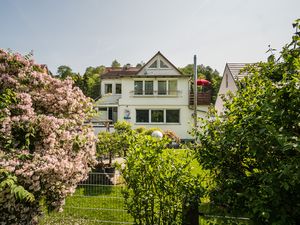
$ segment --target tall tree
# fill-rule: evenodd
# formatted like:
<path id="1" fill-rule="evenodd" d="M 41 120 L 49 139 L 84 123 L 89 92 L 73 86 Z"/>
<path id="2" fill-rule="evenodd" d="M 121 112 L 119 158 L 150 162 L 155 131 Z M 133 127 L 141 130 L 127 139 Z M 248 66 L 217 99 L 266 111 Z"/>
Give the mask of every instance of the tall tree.
<path id="1" fill-rule="evenodd" d="M 116 59 L 112 61 L 111 67 L 116 68 L 120 67 L 121 65 Z"/>
<path id="2" fill-rule="evenodd" d="M 91 66 L 87 68 L 84 74 L 82 80 L 83 78 L 82 86 L 81 88 L 86 96 L 96 99 L 100 97 L 101 81 L 101 76 L 105 71 L 105 66 L 91 67 Z"/>
<path id="3" fill-rule="evenodd" d="M 221 78 L 218 71 L 213 69 L 209 66 L 205 66 L 201 64 L 202 65 L 197 65 L 197 74 L 198 78 L 202 78 L 207 80 L 211 82 L 212 99 L 212 103 L 216 103 L 215 102 L 220 84 L 221 82 Z M 182 68 L 179 68 L 179 69 L 183 74 L 188 75 L 192 75 L 193 73 L 193 64 L 188 64 L 188 65 Z"/>
<path id="4" fill-rule="evenodd" d="M 67 77 L 71 77 L 73 76 L 73 72 L 71 68 L 70 67 L 65 65 L 62 65 L 58 67 L 57 71 L 57 75 L 62 79 L 66 79 Z"/>

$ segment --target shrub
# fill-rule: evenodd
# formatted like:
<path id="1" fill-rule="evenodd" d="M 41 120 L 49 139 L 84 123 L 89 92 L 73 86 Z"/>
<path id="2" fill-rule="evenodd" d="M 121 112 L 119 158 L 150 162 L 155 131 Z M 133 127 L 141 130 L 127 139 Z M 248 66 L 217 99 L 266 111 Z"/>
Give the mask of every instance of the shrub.
<path id="1" fill-rule="evenodd" d="M 84 121 L 90 117 L 92 110 L 92 104 L 78 88 L 73 88 L 73 82 L 69 79 L 62 81 L 51 77 L 43 67 L 36 64 L 28 57 L 10 53 L 0 50 L 0 161 L 0 169 L 2 173 L 0 177 L 0 208 L 1 214 L 0 223 L 13 224 L 36 224 L 41 213 L 40 204 L 42 200 L 49 210 L 61 210 L 66 196 L 74 192 L 78 182 L 86 178 L 91 166 L 95 161 L 95 137 L 90 127 L 84 125 Z"/>

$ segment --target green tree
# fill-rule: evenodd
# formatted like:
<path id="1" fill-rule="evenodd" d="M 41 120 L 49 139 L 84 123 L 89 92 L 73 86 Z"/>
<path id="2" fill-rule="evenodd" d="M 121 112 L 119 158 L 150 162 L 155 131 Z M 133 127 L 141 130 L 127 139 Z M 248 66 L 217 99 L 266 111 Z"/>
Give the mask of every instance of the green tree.
<path id="1" fill-rule="evenodd" d="M 65 65 L 62 65 L 58 67 L 57 71 L 57 75 L 62 79 L 66 79 L 67 77 L 71 77 L 73 76 L 73 72 L 71 68 L 70 67 Z"/>
<path id="2" fill-rule="evenodd" d="M 217 97 L 218 92 L 221 81 L 221 78 L 218 71 L 211 68 L 212 67 L 202 65 L 197 65 L 197 77 L 201 79 L 205 79 L 211 82 L 212 99 L 212 103 L 215 103 L 215 101 Z M 187 75 L 191 75 L 194 73 L 193 70 L 193 64 L 188 64 L 188 65 L 182 68 L 179 68 L 179 69 L 183 74 Z"/>
<path id="3" fill-rule="evenodd" d="M 112 61 L 111 67 L 116 68 L 120 67 L 121 65 L 116 59 Z"/>
<path id="4" fill-rule="evenodd" d="M 57 71 L 57 75 L 59 79 L 64 80 L 68 77 L 69 77 L 74 81 L 74 85 L 78 87 L 82 90 L 83 88 L 83 81 L 82 76 L 78 73 L 74 73 L 70 67 L 65 65 L 62 65 L 58 67 Z"/>
<path id="5" fill-rule="evenodd" d="M 225 112 L 223 117 L 219 117 L 215 112 L 211 112 L 209 121 L 203 121 L 202 129 L 197 130 L 195 134 L 202 141 L 197 149 L 198 160 L 204 168 L 212 171 L 216 185 L 210 195 L 211 200 L 227 209 L 232 213 L 249 215 L 256 224 L 275 224 L 279 225 L 290 224 L 300 224 L 300 142 L 299 137 L 300 127 L 300 45 L 299 20 L 293 25 L 298 29 L 292 39 L 291 43 L 283 47 L 279 58 L 269 57 L 268 62 L 261 62 L 247 68 L 246 72 L 250 75 L 240 82 L 240 87 L 236 94 L 225 97 Z"/>
<path id="6" fill-rule="evenodd" d="M 89 97 L 93 98 L 94 100 L 100 97 L 101 80 L 101 76 L 105 71 L 105 66 L 99 66 L 97 67 L 87 67 L 85 72 L 82 78 L 82 84 L 81 88 L 84 94 Z"/>
<path id="7" fill-rule="evenodd" d="M 122 171 L 126 185 L 123 193 L 125 198 L 125 204 L 128 211 L 133 217 L 135 224 L 143 225 L 154 224 L 182 224 L 184 210 L 193 202 L 197 204 L 203 194 L 203 189 L 198 178 L 192 176 L 190 167 L 191 157 L 188 153 L 180 158 L 175 158 L 173 152 L 166 150 L 166 147 L 170 140 L 166 138 L 161 139 L 157 139 L 150 136 L 151 135 L 136 134 L 129 148 L 125 166 Z"/>

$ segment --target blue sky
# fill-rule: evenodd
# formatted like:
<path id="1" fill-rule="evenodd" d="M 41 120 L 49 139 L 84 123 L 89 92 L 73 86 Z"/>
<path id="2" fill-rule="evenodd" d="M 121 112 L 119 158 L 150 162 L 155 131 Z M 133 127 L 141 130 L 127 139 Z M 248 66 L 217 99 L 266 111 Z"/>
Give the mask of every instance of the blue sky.
<path id="1" fill-rule="evenodd" d="M 167 58 L 177 66 L 182 67 L 193 62 L 193 55 L 196 54 L 198 58 L 198 64 L 208 65 L 222 73 L 226 62 L 253 62 L 265 60 L 267 56 L 266 51 L 270 43 L 273 48 L 279 49 L 290 40 L 291 36 L 294 31 L 291 24 L 295 19 L 300 18 L 300 0 L 294 0 L 147 0 L 23 0 L 0 0 L 0 18 L 1 22 L 0 43 L 0 48 L 13 50 L 25 54 L 33 50 L 36 63 L 47 64 L 50 70 L 55 73 L 59 65 L 68 65 L 76 72 L 83 73 L 88 66 L 109 65 L 116 58 L 122 65 L 128 63 L 135 65 L 140 62 L 149 60 L 157 51 L 161 51 Z"/>

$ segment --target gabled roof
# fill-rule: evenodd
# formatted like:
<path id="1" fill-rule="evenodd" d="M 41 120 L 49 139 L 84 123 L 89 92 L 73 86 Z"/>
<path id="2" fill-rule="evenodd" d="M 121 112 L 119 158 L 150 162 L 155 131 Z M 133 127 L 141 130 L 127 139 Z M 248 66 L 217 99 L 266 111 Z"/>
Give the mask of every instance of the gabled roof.
<path id="1" fill-rule="evenodd" d="M 251 63 L 226 63 L 227 66 L 231 74 L 235 81 L 239 81 L 244 78 L 244 77 L 248 75 L 246 72 L 240 73 L 240 69 L 241 70 L 247 66 L 247 65 L 251 65 Z"/>
<path id="2" fill-rule="evenodd" d="M 182 76 L 184 76 L 180 70 L 173 64 L 159 51 L 150 59 L 150 60 L 141 67 L 140 68 L 134 67 L 125 67 L 127 66 L 114 68 L 112 67 L 106 67 L 106 72 L 103 74 L 101 76 L 102 79 L 116 79 L 122 77 L 134 77 L 138 75 L 151 61 L 159 55 L 165 61 L 175 70 Z M 168 77 L 179 76 L 176 74 L 177 75 L 173 75 L 169 74 L 171 75 L 163 75 Z"/>
<path id="3" fill-rule="evenodd" d="M 142 66 L 138 72 L 138 73 L 144 69 L 151 61 L 159 55 L 172 66 L 175 70 L 179 72 L 180 75 L 184 75 L 183 74 L 173 63 L 171 63 L 159 50 L 155 55 Z"/>

